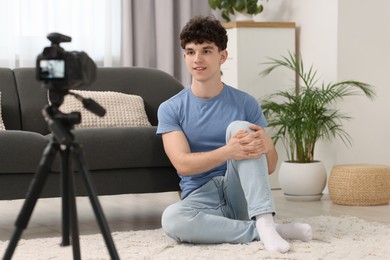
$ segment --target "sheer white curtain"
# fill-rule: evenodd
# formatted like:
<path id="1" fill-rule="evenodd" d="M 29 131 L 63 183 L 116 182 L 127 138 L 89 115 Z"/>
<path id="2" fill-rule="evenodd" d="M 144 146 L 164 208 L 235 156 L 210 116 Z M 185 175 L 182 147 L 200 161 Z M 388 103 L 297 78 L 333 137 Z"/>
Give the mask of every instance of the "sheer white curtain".
<path id="1" fill-rule="evenodd" d="M 57 32 L 72 37 L 72 42 L 60 44 L 66 51 L 84 51 L 96 62 L 98 66 L 120 66 L 121 26 L 121 0 L 0 0 L 0 67 L 7 67 L 11 68 L 20 67 L 34 67 L 37 55 L 42 52 L 43 48 L 50 45 L 50 41 L 46 37 L 48 33 Z"/>

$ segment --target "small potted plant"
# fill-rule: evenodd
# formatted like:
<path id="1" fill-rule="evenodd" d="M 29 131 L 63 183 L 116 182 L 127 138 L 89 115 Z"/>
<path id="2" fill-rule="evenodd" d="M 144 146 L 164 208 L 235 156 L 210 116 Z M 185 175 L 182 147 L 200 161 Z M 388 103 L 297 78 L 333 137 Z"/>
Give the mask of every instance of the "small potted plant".
<path id="1" fill-rule="evenodd" d="M 253 20 L 253 16 L 258 14 L 263 11 L 263 5 L 258 3 L 258 0 L 209 0 L 209 6 L 214 10 L 221 10 L 221 17 L 227 22 L 231 21 L 230 15 L 236 15 L 242 14 L 251 16 L 249 18 L 243 18 L 246 19 Z"/>
<path id="2" fill-rule="evenodd" d="M 273 132 L 271 134 L 275 144 L 280 140 L 287 151 L 288 161 L 282 162 L 279 172 L 279 182 L 283 191 L 288 198 L 295 199 L 294 194 L 303 199 L 319 199 L 326 184 L 327 176 L 325 168 L 321 161 L 316 160 L 314 153 L 317 141 L 322 140 L 331 141 L 336 138 L 340 138 L 346 145 L 351 144 L 351 137 L 343 128 L 342 122 L 351 118 L 339 111 L 336 106 L 338 102 L 349 96 L 363 94 L 372 100 L 374 96 L 373 86 L 366 83 L 351 80 L 328 84 L 320 83 L 317 77 L 317 72 L 312 66 L 306 72 L 302 60 L 290 52 L 288 56 L 283 56 L 279 59 L 271 59 L 266 64 L 270 66 L 262 71 L 261 75 L 265 76 L 278 68 L 285 68 L 296 73 L 296 86 L 290 90 L 280 91 L 262 98 L 260 102 L 267 120 Z M 313 167 L 321 173 L 317 173 L 307 167 Z"/>

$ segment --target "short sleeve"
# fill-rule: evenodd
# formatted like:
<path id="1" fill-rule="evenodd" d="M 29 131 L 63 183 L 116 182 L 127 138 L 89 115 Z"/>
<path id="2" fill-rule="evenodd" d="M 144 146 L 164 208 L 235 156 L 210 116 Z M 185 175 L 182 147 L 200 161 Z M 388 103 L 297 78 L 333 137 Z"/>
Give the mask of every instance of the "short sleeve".
<path id="1" fill-rule="evenodd" d="M 173 108 L 173 104 L 168 100 L 168 101 L 163 102 L 159 107 L 157 115 L 158 115 L 157 135 L 161 135 L 161 134 L 173 131 L 182 131 L 182 127 L 181 129 L 178 113 L 178 110 Z"/>
<path id="2" fill-rule="evenodd" d="M 251 122 L 264 128 L 268 126 L 268 123 L 263 113 L 261 106 L 256 99 L 252 96 L 248 96 L 248 98 L 246 104 L 246 115 L 248 116 L 247 121 L 250 122 Z"/>

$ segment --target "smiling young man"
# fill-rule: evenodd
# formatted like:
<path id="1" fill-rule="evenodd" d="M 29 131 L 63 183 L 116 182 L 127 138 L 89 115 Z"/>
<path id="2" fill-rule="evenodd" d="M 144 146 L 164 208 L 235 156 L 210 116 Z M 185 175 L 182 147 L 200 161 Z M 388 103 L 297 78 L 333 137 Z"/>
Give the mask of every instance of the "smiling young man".
<path id="1" fill-rule="evenodd" d="M 290 250 L 290 244 L 284 239 L 299 239 L 305 241 L 311 240 L 311 226 L 301 223 L 275 224 L 273 217 L 275 208 L 267 176 L 275 170 L 278 156 L 272 141 L 263 129 L 267 124 L 261 109 L 255 98 L 242 91 L 227 85 L 221 81 L 220 67 L 227 59 L 227 34 L 220 22 L 212 17 L 195 17 L 186 24 L 180 35 L 181 46 L 184 50 L 184 58 L 192 78 L 191 85 L 161 105 L 158 112 L 159 125 L 156 133 L 162 136 L 165 151 L 181 178 L 182 199 L 165 210 L 162 217 L 162 227 L 167 234 L 178 242 L 203 243 L 245 243 L 261 239 L 266 250 L 284 253 Z"/>

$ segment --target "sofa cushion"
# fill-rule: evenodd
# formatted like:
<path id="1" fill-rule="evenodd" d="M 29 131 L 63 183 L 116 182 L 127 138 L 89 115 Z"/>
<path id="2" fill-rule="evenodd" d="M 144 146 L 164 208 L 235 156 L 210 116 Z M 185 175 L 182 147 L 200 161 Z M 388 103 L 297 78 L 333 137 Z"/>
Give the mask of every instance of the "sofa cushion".
<path id="1" fill-rule="evenodd" d="M 14 74 L 12 70 L 8 68 L 0 68 L 0 90 L 2 98 L 1 101 L 1 117 L 3 121 L 4 125 L 7 130 L 21 130 L 20 105 L 16 85 Z"/>
<path id="2" fill-rule="evenodd" d="M 44 149 L 47 144 L 48 144 L 49 140 L 43 136 L 37 133 L 15 130 L 9 130 L 5 131 L 2 131 L 0 135 L 0 141 L 1 145 L 0 154 L 0 173 L 34 173 L 37 168 Z"/>
<path id="3" fill-rule="evenodd" d="M 85 109 L 80 101 L 74 95 L 66 95 L 63 103 L 60 107 L 60 110 L 65 113 L 69 113 L 75 111 L 81 111 L 81 123 L 75 126 L 77 128 L 106 127 L 138 126 L 150 126 L 145 110 L 143 99 L 139 96 L 110 91 L 94 91 L 72 90 L 72 92 L 85 98 L 91 98 L 105 108 L 106 112 L 105 116 L 100 117 Z"/>
<path id="4" fill-rule="evenodd" d="M 83 148 L 84 157 L 90 170 L 120 169 L 150 167 L 170 167 L 172 166 L 164 151 L 161 137 L 156 136 L 156 126 L 147 126 L 145 127 L 126 127 L 104 128 L 78 128 L 73 131 L 76 140 Z M 59 171 L 59 161 L 57 159 L 52 171 Z"/>
<path id="5" fill-rule="evenodd" d="M 5 127 L 2 119 L 1 106 L 1 91 L 0 94 L 0 130 L 5 130 Z"/>

